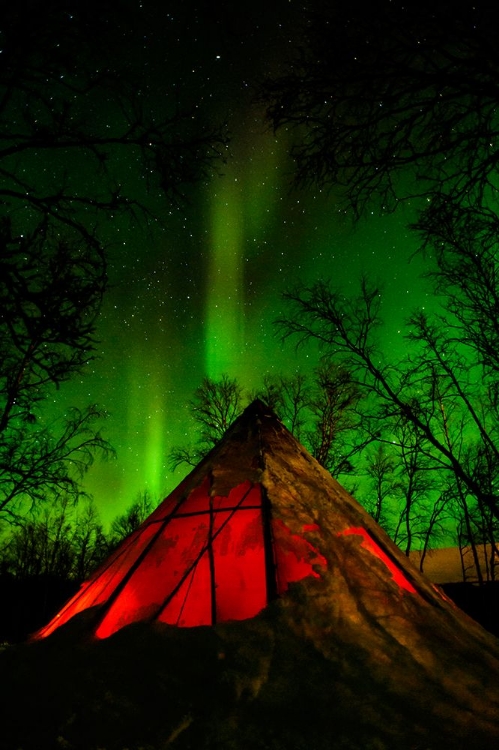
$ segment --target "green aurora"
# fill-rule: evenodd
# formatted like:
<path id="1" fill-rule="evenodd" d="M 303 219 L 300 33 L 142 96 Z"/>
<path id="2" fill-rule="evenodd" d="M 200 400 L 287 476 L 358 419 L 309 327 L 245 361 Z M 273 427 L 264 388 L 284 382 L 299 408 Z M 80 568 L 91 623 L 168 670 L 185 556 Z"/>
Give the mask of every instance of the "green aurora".
<path id="1" fill-rule="evenodd" d="M 146 488 L 157 502 L 181 480 L 183 471 L 170 472 L 167 457 L 172 446 L 190 442 L 194 429 L 186 404 L 205 375 L 217 379 L 225 372 L 249 392 L 260 386 L 265 373 L 289 375 L 309 371 L 319 363 L 316 349 L 295 351 L 292 342 L 284 344 L 277 337 L 274 321 L 283 311 L 282 292 L 294 284 L 328 278 L 348 294 L 355 292 L 362 272 L 383 283 L 383 344 L 390 353 L 404 350 L 404 322 L 413 308 L 434 304 L 421 280 L 422 260 L 414 256 L 415 240 L 406 229 L 411 213 L 369 217 L 355 226 L 331 193 L 292 188 L 293 164 L 287 156 L 292 134 L 284 132 L 275 137 L 264 120 L 262 110 L 252 104 L 253 86 L 262 75 L 275 71 L 301 38 L 301 6 L 280 0 L 270 8 L 260 2 L 243 11 L 224 4 L 223 13 L 180 3 L 169 6 L 143 0 L 144 28 L 134 36 L 129 28 L 117 29 L 114 53 L 137 61 L 151 107 L 160 88 L 180 86 L 190 100 L 207 106 L 213 120 L 227 120 L 232 138 L 228 160 L 219 173 L 188 190 L 186 203 L 154 205 L 163 224 L 117 218 L 101 228 L 109 246 L 109 287 L 98 326 L 96 358 L 88 364 L 88 371 L 56 392 L 47 412 L 55 419 L 68 407 L 96 403 L 109 414 L 101 429 L 116 451 L 116 459 L 103 463 L 96 461 L 85 478 L 83 487 L 93 495 L 105 523 L 121 512 Z M 86 181 L 93 179 L 82 164 L 75 165 Z M 123 177 L 126 181 L 131 166 L 124 160 Z M 47 165 L 39 163 L 40 175 L 51 172 Z M 54 180 L 59 166 L 53 165 Z"/>
<path id="2" fill-rule="evenodd" d="M 269 133 L 255 137 L 257 158 L 239 158 L 228 164 L 225 175 L 200 188 L 197 202 L 185 211 L 183 228 L 164 232 L 158 245 L 136 258 L 140 273 L 123 276 L 109 291 L 98 331 L 100 358 L 91 363 L 87 376 L 65 388 L 68 404 L 97 402 L 110 413 L 102 429 L 118 453 L 114 461 L 94 464 L 84 482 L 107 521 L 147 488 L 155 500 L 159 500 L 181 480 L 183 470 L 169 471 L 167 457 L 172 445 L 189 443 L 193 427 L 186 404 L 203 377 L 218 378 L 224 373 L 238 380 L 247 393 L 259 386 L 265 373 L 283 374 L 306 373 L 318 364 L 318 353 L 313 349 L 296 351 L 292 342 L 281 343 L 273 323 L 283 310 L 282 292 L 295 282 L 329 278 L 347 294 L 354 293 L 362 272 L 383 283 L 383 346 L 391 352 L 404 349 L 404 321 L 414 307 L 431 304 L 420 276 L 422 268 L 419 258 L 410 259 L 416 246 L 398 216 L 373 217 L 356 228 L 335 206 L 331 196 L 292 192 L 284 150 Z M 139 252 L 133 235 L 125 244 L 127 259 Z"/>

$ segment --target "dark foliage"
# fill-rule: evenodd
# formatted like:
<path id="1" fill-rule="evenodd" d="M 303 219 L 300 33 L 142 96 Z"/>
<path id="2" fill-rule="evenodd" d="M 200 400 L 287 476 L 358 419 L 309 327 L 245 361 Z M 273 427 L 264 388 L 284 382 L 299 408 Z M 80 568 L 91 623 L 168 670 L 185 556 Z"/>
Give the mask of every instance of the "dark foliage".
<path id="1" fill-rule="evenodd" d="M 143 9 L 131 2 L 119 4 L 54 0 L 32 2 L 1 5 L 0 21 L 0 517 L 12 521 L 37 504 L 66 497 L 78 500 L 80 479 L 97 452 L 108 456 L 110 449 L 97 427 L 104 413 L 95 406 L 67 411 L 54 425 L 43 420 L 44 401 L 63 383 L 85 370 L 94 355 L 96 322 L 107 283 L 105 236 L 106 222 L 126 213 L 135 222 L 144 217 L 154 226 L 157 208 L 179 200 L 187 186 L 212 171 L 228 144 L 223 128 L 209 126 L 196 107 L 181 102 L 163 78 L 151 75 L 146 81 L 135 63 L 139 56 L 122 57 L 123 37 L 127 38 L 131 51 L 144 42 L 139 35 Z"/>
<path id="2" fill-rule="evenodd" d="M 375 201 L 386 210 L 395 208 L 401 198 L 445 193 L 460 202 L 475 204 L 495 190 L 498 159 L 497 79 L 499 72 L 499 57 L 496 40 L 498 17 L 496 6 L 483 3 L 396 3 L 378 0 L 367 5 L 359 2 L 323 5 L 320 11 L 309 13 L 304 44 L 283 74 L 265 83 L 261 95 L 274 128 L 296 129 L 297 140 L 292 152 L 298 181 L 342 189 L 350 207 L 358 214 Z"/>
<path id="3" fill-rule="evenodd" d="M 483 586 L 479 586 L 468 583 L 460 583 L 444 584 L 442 587 L 445 592 L 455 603 L 462 610 L 495 636 L 499 637 L 499 584 L 496 582 L 487 582 Z"/>
<path id="4" fill-rule="evenodd" d="M 177 199 L 186 186 L 208 173 L 225 151 L 226 138 L 221 129 L 205 125 L 199 113 L 173 99 L 166 82 L 158 88 L 157 82 L 145 81 L 132 61 L 141 25 L 141 9 L 127 2 L 118 8 L 110 4 L 34 0 L 27 11 L 23 5 L 3 4 L 0 16 L 2 51 L 0 66 L 0 162 L 2 173 L 1 201 L 22 223 L 22 230 L 29 233 L 38 225 L 50 223 L 59 230 L 75 231 L 89 241 L 95 240 L 94 224 L 103 213 L 112 218 L 123 209 L 136 216 L 148 210 L 147 197 Z M 122 59 L 122 39 L 128 37 L 131 54 L 127 60 Z"/>
<path id="5" fill-rule="evenodd" d="M 429 293 L 438 297 L 442 306 L 435 314 L 416 310 L 406 325 L 407 356 L 396 362 L 380 345 L 383 291 L 372 280 L 362 282 L 360 296 L 349 298 L 326 282 L 291 291 L 287 296 L 291 304 L 283 324 L 285 334 L 318 341 L 329 358 L 349 369 L 369 398 L 366 419 L 370 433 L 386 444 L 397 445 L 397 465 L 416 481 L 405 485 L 406 517 L 395 533 L 405 528 L 404 543 L 414 536 L 409 521 L 418 494 L 433 483 L 435 502 L 426 508 L 437 527 L 454 515 L 460 542 L 474 547 L 486 541 L 494 549 L 498 528 L 499 424 L 497 406 L 497 325 L 499 304 L 497 266 L 498 96 L 497 7 L 482 3 L 433 3 L 402 4 L 379 0 L 365 8 L 358 3 L 321 5 L 307 16 L 303 44 L 280 74 L 262 84 L 261 97 L 274 128 L 294 131 L 292 154 L 296 164 L 296 181 L 330 188 L 344 199 L 345 211 L 357 218 L 373 207 L 390 212 L 411 198 L 412 226 L 428 264 Z M 489 574 L 493 580 L 495 560 L 491 560 Z"/>

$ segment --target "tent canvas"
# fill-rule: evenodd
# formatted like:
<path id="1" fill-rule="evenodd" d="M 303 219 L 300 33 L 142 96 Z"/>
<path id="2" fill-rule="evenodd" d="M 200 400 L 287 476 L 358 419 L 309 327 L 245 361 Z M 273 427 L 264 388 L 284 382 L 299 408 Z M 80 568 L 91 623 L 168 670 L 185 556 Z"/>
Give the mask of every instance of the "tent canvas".
<path id="1" fill-rule="evenodd" d="M 135 621 L 157 621 L 186 628 L 254 617 L 275 598 L 284 595 L 290 585 L 308 578 L 324 581 L 326 571 L 336 579 L 347 568 L 349 586 L 355 585 L 359 593 L 366 584 L 371 594 L 370 610 L 376 601 L 389 614 L 391 608 L 412 609 L 411 602 L 453 609 L 445 595 L 421 576 L 364 509 L 307 453 L 263 402 L 256 400 L 239 417 L 218 445 L 119 547 L 36 637 L 43 638 L 81 612 L 94 607 L 99 610 L 94 634 L 104 638 Z M 296 492 L 300 483 L 307 486 L 307 494 Z"/>

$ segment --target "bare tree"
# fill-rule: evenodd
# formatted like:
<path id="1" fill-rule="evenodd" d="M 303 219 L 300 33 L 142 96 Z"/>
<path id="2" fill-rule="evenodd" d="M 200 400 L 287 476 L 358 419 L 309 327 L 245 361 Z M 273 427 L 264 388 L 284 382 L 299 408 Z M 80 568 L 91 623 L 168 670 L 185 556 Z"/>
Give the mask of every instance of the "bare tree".
<path id="1" fill-rule="evenodd" d="M 92 358 L 95 345 L 95 325 L 106 285 L 106 273 L 104 259 L 101 250 L 82 241 L 69 242 L 39 233 L 28 237 L 13 234 L 10 220 L 5 219 L 0 224 L 0 307 L 2 314 L 0 325 L 0 392 L 2 399 L 0 415 L 0 432 L 4 430 L 14 414 L 18 420 L 29 422 L 36 406 L 44 397 L 47 387 L 59 385 L 84 368 Z"/>
<path id="2" fill-rule="evenodd" d="M 0 515 L 14 521 L 29 507 L 68 494 L 77 500 L 81 475 L 91 463 L 95 452 L 109 453 L 110 449 L 95 426 L 102 413 L 94 406 L 72 411 L 49 427 L 43 420 L 44 402 L 61 384 L 85 370 L 95 353 L 95 325 L 107 283 L 105 240 L 107 222 L 127 213 L 135 222 L 144 216 L 154 226 L 159 211 L 177 201 L 189 184 L 210 173 L 224 153 L 228 141 L 223 128 L 208 126 L 199 109 L 184 105 L 158 80 L 145 86 L 131 60 L 124 65 L 114 36 L 118 19 L 110 5 L 97 8 L 93 0 L 83 4 L 56 0 L 34 1 L 27 12 L 22 4 L 3 5 L 0 14 L 2 45 L 0 68 L 0 389 Z M 135 11 L 129 6 L 119 9 L 133 33 Z"/>
<path id="3" fill-rule="evenodd" d="M 295 129 L 293 154 L 300 183 L 318 183 L 342 193 L 357 215 L 373 203 L 373 197 L 385 211 L 395 208 L 403 197 L 446 195 L 464 205 L 483 204 L 486 195 L 493 200 L 497 185 L 499 119 L 497 111 L 497 80 L 499 57 L 496 41 L 497 10 L 493 5 L 460 3 L 449 9 L 448 5 L 423 2 L 401 5 L 375 0 L 367 9 L 363 3 L 330 4 L 308 14 L 301 47 L 296 50 L 288 66 L 264 84 L 261 95 L 274 129 Z"/>
<path id="4" fill-rule="evenodd" d="M 15 522 L 27 511 L 40 504 L 48 504 L 63 497 L 71 497 L 74 502 L 86 495 L 81 488 L 80 480 L 94 460 L 95 454 L 100 453 L 106 457 L 112 450 L 93 425 L 104 416 L 96 407 L 91 406 L 83 411 L 72 409 L 62 420 L 44 427 L 37 424 L 18 424 L 14 416 L 0 436 L 0 518 Z"/>
<path id="5" fill-rule="evenodd" d="M 223 374 L 219 380 L 213 380 L 206 377 L 199 388 L 195 391 L 193 399 L 189 403 L 190 410 L 194 418 L 201 428 L 201 443 L 209 449 L 215 445 L 223 436 L 227 430 L 241 412 L 243 407 L 242 390 L 236 379 L 231 379 L 227 374 Z"/>
<path id="6" fill-rule="evenodd" d="M 325 362 L 308 378 L 300 373 L 290 376 L 266 375 L 263 380 L 263 386 L 252 394 L 250 398 L 259 398 L 272 408 L 295 437 L 303 443 L 323 466 L 334 474 L 351 474 L 353 470 L 352 461 L 373 438 L 361 428 L 360 417 L 354 409 L 362 397 L 362 391 L 351 378 L 347 370 L 334 364 Z M 224 374 L 218 382 L 205 378 L 189 403 L 189 409 L 200 431 L 199 439 L 190 445 L 173 447 L 170 452 L 170 464 L 174 469 L 183 462 L 194 467 L 221 438 L 243 408 L 243 388 Z"/>
<path id="7" fill-rule="evenodd" d="M 364 12 L 357 3 L 326 8 L 309 15 L 305 41 L 286 70 L 264 84 L 260 94 L 274 128 L 295 129 L 293 152 L 298 182 L 328 186 L 341 195 L 355 218 L 376 203 L 384 211 L 394 210 L 410 197 L 417 216 L 411 228 L 418 235 L 427 260 L 430 288 L 442 302 L 441 311 L 432 315 L 420 310 L 407 322 L 408 356 L 400 363 L 385 357 L 375 334 L 381 322 L 381 290 L 363 280 L 360 298 L 350 300 L 324 283 L 289 293 L 292 312 L 284 322 L 285 333 L 319 340 L 327 353 L 334 353 L 334 361 L 345 365 L 376 402 L 377 416 L 387 421 L 404 419 L 424 446 L 423 454 L 442 478 L 439 498 L 447 497 L 447 477 L 457 493 L 468 537 L 470 533 L 470 509 L 478 509 L 481 518 L 498 516 L 498 343 L 499 281 L 497 271 L 498 98 L 495 84 L 499 65 L 495 33 L 497 9 L 480 5 L 459 4 L 450 15 L 445 5 L 430 8 L 427 3 L 394 6 L 381 0 Z"/>
<path id="8" fill-rule="evenodd" d="M 189 401 L 188 407 L 196 425 L 199 435 L 198 439 L 192 445 L 184 446 L 176 446 L 171 449 L 169 455 L 169 463 L 173 470 L 183 463 L 195 466 L 218 442 L 222 438 L 226 431 L 243 410 L 243 391 L 236 379 L 231 379 L 227 374 L 223 374 L 219 380 L 204 378 L 201 384 L 194 393 L 193 399 Z"/>
<path id="9" fill-rule="evenodd" d="M 74 558 L 72 575 L 78 581 L 84 581 L 109 554 L 109 540 L 104 531 L 99 514 L 92 500 L 88 500 L 76 508 L 73 517 L 72 535 L 71 539 L 74 553 Z"/>
<path id="10" fill-rule="evenodd" d="M 168 462 L 171 470 L 174 471 L 180 466 L 184 464 L 193 468 L 197 466 L 200 461 L 206 454 L 197 447 L 190 444 L 184 445 L 186 446 L 176 445 L 171 448 L 168 455 Z"/>
<path id="11" fill-rule="evenodd" d="M 310 386 L 305 376 L 299 372 L 292 376 L 274 375 L 265 375 L 263 379 L 263 387 L 255 392 L 255 397 L 259 398 L 275 412 L 295 437 L 300 441 L 307 419 L 307 414 L 310 398 Z"/>
<path id="12" fill-rule="evenodd" d="M 367 480 L 362 482 L 357 498 L 408 556 L 415 549 L 420 551 L 419 566 L 422 571 L 428 552 L 442 542 L 449 539 L 452 514 L 450 510 L 452 503 L 448 493 L 441 490 L 442 479 L 441 472 L 428 455 L 428 448 L 420 432 L 413 429 L 412 423 L 404 420 L 390 420 L 390 427 L 386 426 L 384 440 L 378 440 L 374 447 L 368 450 L 361 465 Z"/>
<path id="13" fill-rule="evenodd" d="M 357 411 L 357 407 L 363 394 L 347 369 L 327 360 L 315 370 L 308 405 L 311 416 L 310 427 L 306 432 L 307 444 L 317 461 L 336 477 L 342 474 L 350 474 L 355 470 L 352 462 L 370 441 L 370 437 L 365 438 L 362 434 L 362 422 Z"/>
<path id="14" fill-rule="evenodd" d="M 416 429 L 411 421 L 401 418 L 396 421 L 394 433 L 398 450 L 398 496 L 401 502 L 398 520 L 392 536 L 408 557 L 414 546 L 427 550 L 433 540 L 434 532 L 438 529 L 437 522 L 441 519 L 444 508 L 441 502 L 436 502 L 432 508 L 432 498 L 438 490 L 438 480 L 435 463 L 431 457 L 431 449 L 421 431 Z"/>
<path id="15" fill-rule="evenodd" d="M 95 406 L 67 411 L 65 416 L 49 425 L 42 418 L 44 401 L 51 392 L 76 374 L 81 373 L 92 359 L 95 345 L 95 325 L 106 283 L 105 263 L 99 248 L 82 240 L 70 243 L 37 233 L 31 237 L 13 236 L 11 223 L 5 219 L 0 226 L 0 309 L 2 313 L 0 325 L 0 516 L 13 520 L 34 504 L 69 494 L 76 500 L 80 493 L 79 480 L 91 464 L 96 451 L 107 457 L 111 452 L 110 447 L 94 427 L 104 414 Z"/>
<path id="16" fill-rule="evenodd" d="M 449 499 L 444 490 L 434 497 L 426 504 L 426 508 L 424 512 L 424 525 L 420 538 L 420 547 L 419 568 L 422 573 L 424 570 L 424 564 L 427 556 L 432 550 L 437 548 L 449 538 L 449 520 L 451 517 L 451 513 L 449 509 Z"/>
<path id="17" fill-rule="evenodd" d="M 398 455 L 384 443 L 378 443 L 375 448 L 371 448 L 365 458 L 365 471 L 368 479 L 366 488 L 358 498 L 374 519 L 378 523 L 390 534 L 393 527 L 394 510 L 392 502 L 394 497 L 397 493 L 397 485 L 398 479 L 396 473 Z"/>
<path id="18" fill-rule="evenodd" d="M 11 527 L 3 539 L 1 561 L 3 572 L 7 571 L 18 579 L 42 577 L 52 577 L 64 580 L 83 581 L 101 561 L 108 551 L 108 546 L 98 514 L 92 502 L 87 500 L 76 509 L 70 497 L 61 497 L 52 507 L 44 506 L 38 511 L 20 520 L 17 525 Z"/>
<path id="19" fill-rule="evenodd" d="M 451 472 L 462 485 L 465 491 L 486 507 L 497 517 L 499 512 L 493 477 L 483 479 L 462 452 L 464 431 L 470 428 L 486 449 L 493 450 L 491 431 L 495 430 L 496 424 L 492 422 L 489 430 L 483 422 L 477 406 L 484 393 L 474 382 L 459 381 L 455 374 L 466 369 L 459 352 L 452 349 L 453 341 L 445 342 L 447 356 L 443 359 L 440 344 L 444 347 L 444 341 L 433 337 L 433 328 L 427 329 L 421 326 L 408 337 L 418 344 L 403 363 L 393 363 L 385 360 L 376 339 L 376 330 L 380 323 L 381 291 L 363 280 L 359 298 L 349 300 L 323 282 L 306 289 L 296 290 L 285 294 L 291 305 L 289 316 L 280 321 L 285 336 L 296 335 L 303 342 L 314 338 L 330 351 L 335 350 L 335 360 L 348 368 L 358 385 L 376 400 L 377 417 L 380 430 L 392 419 L 405 419 L 421 435 L 427 446 L 424 450 L 436 468 Z"/>
<path id="20" fill-rule="evenodd" d="M 128 507 L 124 513 L 116 517 L 111 523 L 110 536 L 110 546 L 115 547 L 141 525 L 143 521 L 147 519 L 154 507 L 149 491 L 145 490 L 144 492 L 138 494 L 134 502 Z"/>
<path id="21" fill-rule="evenodd" d="M 437 294 L 445 299 L 445 315 L 435 321 L 444 324 L 452 333 L 447 346 L 459 342 L 468 350 L 471 361 L 482 368 L 484 376 L 492 376 L 490 386 L 492 397 L 496 387 L 495 373 L 499 370 L 499 274 L 497 266 L 497 238 L 499 230 L 499 217 L 491 206 L 476 204 L 471 207 L 464 207 L 443 196 L 429 204 L 413 227 L 421 239 L 423 247 L 434 261 L 427 272 L 427 277 L 432 283 Z M 417 328 L 424 328 L 427 321 L 423 315 Z M 442 335 L 438 336 L 432 330 L 432 338 L 442 340 Z M 428 328 L 421 333 L 428 333 Z"/>

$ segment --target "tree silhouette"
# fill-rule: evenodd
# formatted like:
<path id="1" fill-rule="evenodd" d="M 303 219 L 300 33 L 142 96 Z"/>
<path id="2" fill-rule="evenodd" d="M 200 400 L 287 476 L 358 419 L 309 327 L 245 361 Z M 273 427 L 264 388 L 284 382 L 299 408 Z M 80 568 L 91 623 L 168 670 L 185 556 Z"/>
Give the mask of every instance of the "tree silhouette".
<path id="1" fill-rule="evenodd" d="M 136 498 L 123 514 L 118 515 L 111 523 L 109 543 L 110 547 L 114 548 L 125 538 L 139 527 L 142 522 L 150 515 L 154 507 L 149 491 L 145 491 L 137 494 Z"/>
<path id="2" fill-rule="evenodd" d="M 3 33 L 0 72 L 0 166 L 2 173 L 0 201 L 15 219 L 15 230 L 27 234 L 53 226 L 59 231 L 83 236 L 87 242 L 97 242 L 96 223 L 104 215 L 113 220 L 119 212 L 126 211 L 136 220 L 163 196 L 170 201 L 178 198 L 187 185 L 207 174 L 226 149 L 226 137 L 221 129 L 206 125 L 199 111 L 172 99 L 170 89 L 164 83 L 159 89 L 136 68 L 133 57 L 123 61 L 122 46 L 116 44 L 117 29 L 140 27 L 140 9 L 133 11 L 130 6 L 115 11 L 109 6 L 51 0 L 31 3 L 29 14 L 15 4 L 5 5 L 2 10 Z"/>
<path id="3" fill-rule="evenodd" d="M 11 221 L 5 219 L 0 224 L 0 432 L 0 517 L 13 521 L 34 505 L 69 494 L 75 501 L 80 495 L 79 480 L 91 464 L 96 451 L 108 456 L 112 449 L 93 427 L 103 415 L 95 405 L 67 411 L 61 419 L 49 426 L 43 419 L 43 404 L 50 394 L 77 373 L 82 373 L 92 359 L 95 345 L 95 325 L 106 283 L 105 263 L 102 253 L 96 245 L 83 240 L 68 242 L 37 230 L 30 236 L 14 236 Z"/>
<path id="4" fill-rule="evenodd" d="M 499 464 L 496 459 L 499 420 L 490 394 L 496 392 L 489 385 L 491 375 L 486 375 L 483 366 L 469 352 L 465 342 L 456 335 L 455 325 L 433 327 L 426 318 L 414 320 L 408 339 L 413 344 L 404 360 L 396 362 L 384 355 L 376 336 L 380 321 L 381 291 L 364 280 L 358 297 L 350 300 L 324 282 L 286 293 L 290 306 L 288 315 L 280 321 L 284 336 L 298 336 L 302 344 L 311 339 L 317 339 L 327 352 L 335 351 L 334 360 L 349 370 L 354 381 L 366 394 L 365 426 L 368 431 L 379 439 L 393 444 L 398 439 L 399 459 L 406 468 L 405 479 L 409 478 L 407 463 L 417 455 L 419 468 L 414 466 L 413 478 L 418 480 L 412 491 L 427 493 L 420 483 L 427 471 L 439 472 L 441 479 L 441 497 L 449 478 L 453 491 L 448 490 L 445 496 L 457 498 L 465 519 L 477 511 L 499 518 L 499 504 L 496 490 Z M 405 431 L 395 432 L 402 420 Z M 410 517 L 408 504 L 405 517 Z"/>
<path id="5" fill-rule="evenodd" d="M 308 378 L 300 372 L 292 376 L 274 375 L 264 375 L 262 386 L 243 399 L 243 388 L 236 379 L 230 379 L 225 373 L 219 381 L 205 378 L 188 405 L 199 432 L 199 439 L 192 445 L 176 446 L 170 450 L 170 465 L 174 469 L 183 463 L 194 466 L 214 447 L 241 412 L 247 400 L 257 398 L 265 402 L 279 417 L 296 438 L 301 440 L 320 464 L 332 473 L 350 475 L 353 471 L 352 461 L 372 439 L 370 435 L 366 435 L 353 411 L 362 396 L 362 392 L 352 380 L 347 370 L 330 363 L 323 363 Z"/>
<path id="6" fill-rule="evenodd" d="M 382 289 L 363 279 L 359 297 L 349 299 L 325 282 L 288 292 L 289 310 L 280 322 L 284 335 L 319 341 L 334 363 L 346 366 L 367 396 L 366 423 L 371 434 L 390 442 L 398 424 L 405 423 L 406 437 L 399 436 L 397 462 L 410 469 L 415 444 L 426 471 L 414 473 L 419 482 L 430 471 L 440 478 L 431 515 L 437 525 L 456 508 L 467 540 L 488 529 L 488 543 L 495 549 L 493 520 L 499 517 L 499 497 L 497 493 L 499 439 L 497 329 L 499 293 L 497 270 L 497 198 L 499 122 L 496 85 L 499 60 L 495 38 L 498 9 L 478 4 L 430 4 L 396 5 L 381 0 L 362 10 L 356 2 L 324 9 L 309 16 L 305 43 L 282 73 L 264 83 L 260 95 L 274 129 L 294 130 L 293 155 L 297 182 L 327 187 L 343 198 L 345 210 L 357 218 L 368 209 L 395 210 L 409 198 L 414 219 L 410 229 L 417 234 L 427 263 L 429 287 L 442 304 L 439 312 L 415 311 L 407 325 L 407 356 L 398 362 L 386 354 L 380 344 Z M 410 516 L 412 502 L 406 506 L 406 521 Z"/>
<path id="7" fill-rule="evenodd" d="M 76 508 L 70 497 L 63 497 L 51 507 L 45 507 L 34 517 L 24 519 L 16 526 L 10 529 L 10 533 L 4 538 L 0 560 L 3 572 L 11 574 L 17 579 L 49 577 L 80 582 L 84 580 L 101 561 L 108 551 L 108 545 L 95 507 L 90 500 Z"/>
<path id="8" fill-rule="evenodd" d="M 298 182 L 329 186 L 346 197 L 348 207 L 358 215 L 375 201 L 386 210 L 395 208 L 402 198 L 446 194 L 455 203 L 475 205 L 494 195 L 497 183 L 499 121 L 496 84 L 499 67 L 499 55 L 496 42 L 497 10 L 494 5 L 433 3 L 399 4 L 376 0 L 367 7 L 356 1 L 346 4 L 334 4 L 309 15 L 303 43 L 281 74 L 263 84 L 260 94 L 274 128 L 294 129 L 297 137 L 292 150 Z"/>
<path id="9" fill-rule="evenodd" d="M 362 434 L 362 428 L 357 409 L 363 394 L 347 369 L 330 362 L 325 362 L 315 370 L 308 405 L 311 416 L 309 428 L 306 432 L 306 444 L 314 458 L 335 477 L 344 474 L 349 475 L 354 471 L 353 460 L 371 440 L 369 436 L 365 438 Z"/>
<path id="10" fill-rule="evenodd" d="M 299 372 L 292 376 L 274 375 L 266 374 L 263 378 L 262 388 L 256 390 L 254 397 L 258 398 L 268 405 L 282 420 L 290 431 L 298 440 L 302 440 L 302 434 L 307 421 L 307 410 L 310 398 L 310 385 L 305 376 Z"/>
<path id="11" fill-rule="evenodd" d="M 105 240 L 107 222 L 127 213 L 136 222 L 145 216 L 149 224 L 155 224 L 158 205 L 171 207 L 190 184 L 210 172 L 227 148 L 224 130 L 207 125 L 199 110 L 182 104 L 160 80 L 144 79 L 132 56 L 124 61 L 119 34 L 140 25 L 140 9 L 127 6 L 114 10 L 110 4 L 34 0 L 27 13 L 23 4 L 3 4 L 0 14 L 1 45 L 0 74 L 0 517 L 15 521 L 32 506 L 68 495 L 75 501 L 80 495 L 79 480 L 98 450 L 108 455 L 110 448 L 95 428 L 102 413 L 96 406 L 68 411 L 50 426 L 44 419 L 44 403 L 66 380 L 83 373 L 94 355 L 96 321 L 107 284 Z"/>
<path id="12" fill-rule="evenodd" d="M 170 450 L 169 461 L 172 470 L 184 463 L 194 466 L 215 446 L 242 411 L 243 407 L 243 391 L 236 379 L 231 379 L 227 374 L 223 374 L 219 380 L 204 378 L 200 386 L 195 390 L 193 398 L 188 402 L 188 408 L 199 431 L 199 437 L 194 445 L 180 446 L 175 446 Z"/>

